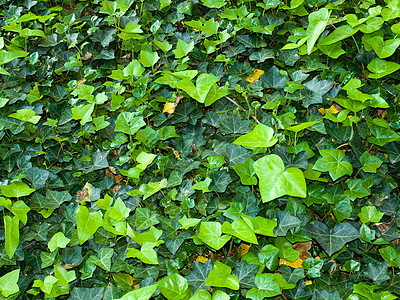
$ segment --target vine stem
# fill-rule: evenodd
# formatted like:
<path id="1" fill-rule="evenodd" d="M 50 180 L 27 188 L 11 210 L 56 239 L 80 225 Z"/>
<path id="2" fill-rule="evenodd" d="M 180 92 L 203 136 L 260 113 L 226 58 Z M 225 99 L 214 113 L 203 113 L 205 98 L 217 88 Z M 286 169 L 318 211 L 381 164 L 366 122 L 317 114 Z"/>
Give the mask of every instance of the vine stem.
<path id="1" fill-rule="evenodd" d="M 247 111 L 244 108 L 233 99 L 229 97 L 225 96 L 226 100 L 227 99 L 239 108 L 244 112 Z M 250 116 L 258 123 L 256 124 L 260 124 L 260 121 L 253 115 Z"/>

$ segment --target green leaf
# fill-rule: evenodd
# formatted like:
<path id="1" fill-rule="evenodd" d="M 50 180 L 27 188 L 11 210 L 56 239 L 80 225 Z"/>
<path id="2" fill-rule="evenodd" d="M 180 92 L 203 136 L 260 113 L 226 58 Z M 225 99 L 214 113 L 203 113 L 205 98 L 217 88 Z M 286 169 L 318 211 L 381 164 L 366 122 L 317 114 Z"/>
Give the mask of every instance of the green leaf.
<path id="1" fill-rule="evenodd" d="M 121 221 L 126 219 L 129 215 L 130 211 L 130 209 L 126 207 L 125 203 L 119 198 L 115 201 L 115 202 L 113 206 L 108 209 L 109 215 L 109 217 L 117 221 Z"/>
<path id="2" fill-rule="evenodd" d="M 354 240 L 360 237 L 359 233 L 353 226 L 348 223 L 341 223 L 337 225 L 332 229 L 330 229 L 323 223 L 319 221 L 314 221 L 309 223 L 304 227 L 302 229 L 307 235 L 315 239 L 319 243 L 329 256 L 330 256 L 344 247 L 346 243 Z"/>
<path id="3" fill-rule="evenodd" d="M 203 192 L 203 193 L 210 192 L 208 188 L 212 180 L 210 180 L 212 179 L 208 177 L 203 181 L 199 182 L 191 186 L 192 189 L 199 190 Z"/>
<path id="4" fill-rule="evenodd" d="M 337 149 L 323 149 L 319 151 L 322 157 L 317 160 L 313 168 L 315 170 L 323 172 L 328 172 L 334 182 L 339 178 L 345 175 L 349 175 L 349 176 L 353 173 L 353 169 L 351 164 L 346 161 L 341 161 L 345 156 L 344 151 Z"/>
<path id="5" fill-rule="evenodd" d="M 87 123 L 92 121 L 92 117 L 91 114 L 93 113 L 95 105 L 93 102 L 92 104 L 88 104 L 79 106 L 76 106 L 71 109 L 72 113 L 72 119 L 77 120 L 81 120 L 80 123 L 81 125 L 85 125 Z"/>
<path id="6" fill-rule="evenodd" d="M 3 217 L 4 221 L 5 241 L 5 249 L 7 254 L 10 259 L 12 258 L 19 244 L 20 235 L 19 232 L 19 218 L 16 216 L 12 217 L 8 216 Z"/>
<path id="7" fill-rule="evenodd" d="M 194 42 L 187 43 L 184 41 L 180 39 L 179 39 L 176 47 L 177 48 L 172 51 L 177 59 L 184 57 L 190 52 L 193 50 L 194 46 Z"/>
<path id="8" fill-rule="evenodd" d="M 296 168 L 289 168 L 285 170 L 284 164 L 281 158 L 278 155 L 272 154 L 271 155 L 265 156 L 257 160 L 253 165 L 255 171 L 260 181 L 260 189 L 263 202 L 268 202 L 285 195 L 306 198 L 306 185 L 304 176 L 301 170 Z"/>
<path id="9" fill-rule="evenodd" d="M 378 58 L 374 58 L 367 66 L 368 70 L 372 72 L 372 73 L 368 75 L 368 78 L 378 79 L 388 75 L 400 69 L 400 64 L 393 62 L 382 60 Z M 376 74 L 371 74 L 374 73 Z"/>
<path id="10" fill-rule="evenodd" d="M 258 124 L 252 131 L 246 134 L 239 137 L 232 143 L 248 148 L 264 147 L 267 148 L 273 146 L 278 140 L 272 136 L 275 134 L 273 129 L 263 124 Z"/>
<path id="11" fill-rule="evenodd" d="M 177 273 L 175 273 L 171 275 L 166 277 L 159 281 L 157 287 L 163 296 L 164 296 L 168 299 L 176 299 L 178 300 L 183 298 L 186 296 L 185 293 L 188 287 L 188 283 L 186 279 Z"/>
<path id="12" fill-rule="evenodd" d="M 122 297 L 117 300 L 149 300 L 152 295 L 153 295 L 157 288 L 157 285 L 152 285 L 148 286 L 142 287 L 136 290 L 131 291 L 127 293 Z"/>
<path id="13" fill-rule="evenodd" d="M 179 228 L 187 230 L 188 228 L 196 226 L 201 220 L 202 219 L 192 218 L 187 218 L 185 214 L 179 221 L 179 222 L 182 226 Z"/>
<path id="14" fill-rule="evenodd" d="M 260 263 L 264 265 L 271 271 L 275 271 L 278 265 L 279 259 L 279 252 L 280 252 L 278 248 L 272 245 L 267 245 L 262 248 L 258 254 L 258 259 Z"/>
<path id="15" fill-rule="evenodd" d="M 160 58 L 157 52 L 150 52 L 145 50 L 141 50 L 140 52 L 140 56 L 139 61 L 146 67 L 152 67 L 157 63 Z"/>
<path id="16" fill-rule="evenodd" d="M 313 48 L 320 35 L 325 29 L 328 23 L 330 15 L 331 12 L 327 9 L 326 8 L 322 8 L 317 11 L 310 13 L 308 17 L 308 24 L 306 32 L 307 34 L 307 52 L 309 56 L 312 52 Z"/>
<path id="17" fill-rule="evenodd" d="M 382 262 L 373 263 L 373 262 L 369 263 L 365 272 L 365 276 L 370 279 L 375 283 L 373 284 L 378 284 L 378 285 L 385 281 L 389 279 L 388 263 L 386 261 Z"/>
<path id="18" fill-rule="evenodd" d="M 204 286 L 205 283 L 209 274 L 213 268 L 211 261 L 212 260 L 207 260 L 207 261 L 203 263 L 198 261 L 194 261 L 193 268 L 191 272 L 185 277 L 187 280 L 189 285 L 193 288 L 193 292 L 196 293 L 200 290 L 203 289 L 210 290 L 210 287 L 208 287 Z"/>
<path id="19" fill-rule="evenodd" d="M 212 87 L 218 80 L 218 79 L 215 75 L 211 74 L 202 74 L 200 75 L 199 75 L 196 81 L 196 86 L 194 85 L 192 81 L 188 79 L 184 79 L 178 82 L 176 87 L 186 92 L 188 95 L 196 100 L 201 103 L 204 103 L 209 92 Z"/>
<path id="20" fill-rule="evenodd" d="M 20 269 L 16 269 L 16 270 L 11 271 L 0 277 L 0 289 L 1 293 L 4 297 L 8 297 L 18 292 L 19 292 L 19 288 L 18 284 Z"/>
<path id="21" fill-rule="evenodd" d="M 249 290 L 246 294 L 246 298 L 249 298 L 253 300 L 261 300 L 267 298 L 276 296 L 281 294 L 281 290 L 279 285 L 275 280 L 274 282 L 275 276 L 275 274 L 259 274 L 255 277 L 255 281 L 256 287 Z"/>
<path id="22" fill-rule="evenodd" d="M 203 242 L 209 246 L 217 250 L 221 249 L 230 239 L 232 237 L 228 235 L 222 235 L 221 224 L 217 222 L 202 222 L 201 224 L 200 222 L 200 227 L 198 236 L 202 241 Z"/>
<path id="23" fill-rule="evenodd" d="M 223 7 L 226 3 L 225 0 L 201 0 L 204 6 L 205 6 L 209 8 L 219 8 Z"/>
<path id="24" fill-rule="evenodd" d="M 366 151 L 361 155 L 360 160 L 362 167 L 361 169 L 365 172 L 372 173 L 376 173 L 377 169 L 381 166 L 383 162 L 377 157 L 372 155 L 368 152 Z"/>
<path id="25" fill-rule="evenodd" d="M 0 50 L 0 65 L 2 65 L 12 61 L 17 58 L 26 57 L 29 53 L 29 52 L 17 50 L 15 49 L 11 49 L 7 51 L 3 50 Z"/>
<path id="26" fill-rule="evenodd" d="M 89 213 L 88 208 L 82 205 L 77 209 L 76 213 L 77 219 L 77 227 L 78 233 L 79 243 L 82 244 L 91 238 L 93 234 L 97 231 L 97 229 L 103 225 L 103 218 L 101 212 L 99 211 Z"/>
<path id="27" fill-rule="evenodd" d="M 255 234 L 253 229 L 243 220 L 242 219 L 238 219 L 238 220 L 233 221 L 233 223 L 225 222 L 223 223 L 222 228 L 222 232 L 231 235 L 235 236 L 243 241 L 255 244 L 258 244 L 257 238 Z"/>
<path id="28" fill-rule="evenodd" d="M 332 45 L 326 45 L 328 46 L 318 44 L 318 48 L 326 55 L 334 59 L 336 59 L 347 52 L 342 49 L 342 42 L 338 42 Z"/>
<path id="29" fill-rule="evenodd" d="M 300 252 L 295 250 L 292 245 L 286 238 L 282 237 L 277 237 L 275 240 L 275 245 L 279 250 L 279 257 L 280 257 L 290 262 L 294 262 L 299 258 L 300 254 Z"/>
<path id="30" fill-rule="evenodd" d="M 353 28 L 354 26 L 353 27 L 349 25 L 343 25 L 338 27 L 331 33 L 326 37 L 321 37 L 321 38 L 318 44 L 318 47 L 323 46 L 330 46 L 336 44 L 341 41 L 347 38 L 352 36 L 356 33 L 358 32 L 359 28 Z"/>
<path id="31" fill-rule="evenodd" d="M 9 117 L 17 119 L 23 121 L 29 122 L 33 124 L 37 124 L 39 121 L 41 117 L 36 115 L 35 111 L 30 109 L 19 109 L 21 110 L 17 110 L 17 112 L 9 115 Z"/>
<path id="32" fill-rule="evenodd" d="M 117 131 L 125 133 L 129 135 L 133 135 L 142 127 L 146 125 L 146 124 L 141 116 L 135 116 L 135 113 L 123 112 L 118 115 L 117 121 L 116 119 L 115 124 L 115 131 Z"/>
<path id="33" fill-rule="evenodd" d="M 289 127 L 285 128 L 285 130 L 288 130 L 297 133 L 316 124 L 320 122 L 321 121 L 315 121 L 313 122 L 307 122 L 296 125 Z"/>
<path id="34" fill-rule="evenodd" d="M 242 184 L 245 185 L 256 185 L 258 181 L 256 177 L 255 176 L 256 174 L 253 167 L 254 161 L 250 158 L 248 158 L 243 164 L 239 164 L 232 166 L 233 168 L 240 178 Z"/>
<path id="35" fill-rule="evenodd" d="M 277 227 L 275 227 L 273 231 L 276 236 L 286 236 L 288 230 L 300 226 L 301 222 L 302 221 L 298 218 L 294 216 L 288 211 L 278 211 L 277 214 Z"/>
<path id="36" fill-rule="evenodd" d="M 31 209 L 22 201 L 21 200 L 14 202 L 14 203 L 10 209 L 10 210 L 14 215 L 18 217 L 21 222 L 25 225 L 26 225 L 27 221 L 27 214 Z"/>
<path id="37" fill-rule="evenodd" d="M 222 263 L 217 260 L 214 265 L 212 270 L 209 274 L 205 283 L 206 286 L 223 287 L 224 287 L 235 290 L 239 290 L 239 281 L 237 277 L 237 276 L 231 274 L 232 270 L 230 267 Z"/>
<path id="38" fill-rule="evenodd" d="M 159 242 L 143 242 L 142 246 L 140 251 L 134 248 L 128 248 L 127 257 L 137 258 L 141 260 L 143 263 L 150 264 L 155 264 L 153 265 L 159 264 L 157 256 L 157 253 L 153 248 L 158 246 Z"/>
<path id="39" fill-rule="evenodd" d="M 17 198 L 27 196 L 34 192 L 36 190 L 28 187 L 28 185 L 21 181 L 15 181 L 8 185 L 0 185 L 0 188 L 4 196 L 9 197 L 15 197 Z"/>
<path id="40" fill-rule="evenodd" d="M 361 212 L 358 215 L 362 223 L 367 223 L 369 222 L 376 223 L 380 221 L 384 214 L 378 211 L 375 206 L 365 206 L 361 208 Z"/>
<path id="41" fill-rule="evenodd" d="M 52 252 L 58 248 L 65 248 L 67 245 L 71 240 L 71 239 L 65 237 L 63 233 L 61 232 L 57 232 L 59 233 L 54 234 L 48 243 L 48 247 L 51 252 Z"/>

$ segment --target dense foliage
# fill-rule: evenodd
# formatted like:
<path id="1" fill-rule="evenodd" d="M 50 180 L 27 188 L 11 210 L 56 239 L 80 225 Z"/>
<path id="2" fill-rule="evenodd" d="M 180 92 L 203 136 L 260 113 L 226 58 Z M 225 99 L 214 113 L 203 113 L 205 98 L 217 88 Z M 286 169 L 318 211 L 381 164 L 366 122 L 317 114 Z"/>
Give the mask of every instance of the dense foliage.
<path id="1" fill-rule="evenodd" d="M 287 299 L 393 299 L 400 295 L 399 196 L 400 145 L 399 140 L 400 117 L 398 103 L 400 58 L 396 53 L 400 40 L 400 2 L 396 0 L 332 0 L 224 0 L 8 1 L 1 1 L 0 74 L 0 180 L 2 220 L 0 227 L 0 297 L 10 299 L 159 299 L 263 299 L 271 297 Z"/>

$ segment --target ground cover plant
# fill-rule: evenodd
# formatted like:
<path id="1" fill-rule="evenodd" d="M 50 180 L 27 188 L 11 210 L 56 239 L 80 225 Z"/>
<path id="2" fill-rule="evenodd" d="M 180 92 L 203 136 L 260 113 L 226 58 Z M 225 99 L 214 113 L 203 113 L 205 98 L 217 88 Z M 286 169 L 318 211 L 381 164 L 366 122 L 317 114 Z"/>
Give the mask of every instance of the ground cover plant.
<path id="1" fill-rule="evenodd" d="M 399 86 L 400 1 L 352 0 L 223 0 L 3 1 L 1 5 L 0 31 L 0 211 L 0 299 L 214 299 L 396 299 L 400 292 L 399 199 L 400 143 Z"/>

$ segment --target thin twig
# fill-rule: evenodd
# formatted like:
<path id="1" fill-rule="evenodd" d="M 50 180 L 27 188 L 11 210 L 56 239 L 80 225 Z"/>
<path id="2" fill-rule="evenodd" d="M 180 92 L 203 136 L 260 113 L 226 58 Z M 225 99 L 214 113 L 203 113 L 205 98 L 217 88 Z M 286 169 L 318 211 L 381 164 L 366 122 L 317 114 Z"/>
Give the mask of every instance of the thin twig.
<path id="1" fill-rule="evenodd" d="M 239 108 L 244 112 L 247 111 L 244 108 L 233 99 L 229 97 L 225 96 L 226 100 L 227 99 Z M 258 121 L 254 115 L 251 115 L 251 116 L 259 125 L 260 121 L 259 120 Z"/>

